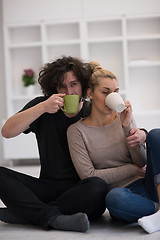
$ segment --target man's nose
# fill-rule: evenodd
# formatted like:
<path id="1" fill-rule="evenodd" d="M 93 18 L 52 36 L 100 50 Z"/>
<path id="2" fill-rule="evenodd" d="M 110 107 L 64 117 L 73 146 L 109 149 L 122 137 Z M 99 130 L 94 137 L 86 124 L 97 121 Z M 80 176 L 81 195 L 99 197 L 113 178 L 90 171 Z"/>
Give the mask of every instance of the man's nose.
<path id="1" fill-rule="evenodd" d="M 66 94 L 69 95 L 73 95 L 74 93 L 71 87 L 67 87 L 66 92 L 67 90 Z"/>

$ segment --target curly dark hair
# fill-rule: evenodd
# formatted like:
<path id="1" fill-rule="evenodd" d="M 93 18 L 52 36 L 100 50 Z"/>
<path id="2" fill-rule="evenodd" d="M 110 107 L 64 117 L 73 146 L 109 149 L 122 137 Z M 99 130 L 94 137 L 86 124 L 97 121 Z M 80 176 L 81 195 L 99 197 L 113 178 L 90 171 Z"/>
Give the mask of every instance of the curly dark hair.
<path id="1" fill-rule="evenodd" d="M 66 72 L 73 71 L 79 82 L 81 83 L 82 87 L 82 96 L 85 97 L 86 95 L 86 91 L 88 86 L 88 82 L 90 75 L 90 65 L 86 63 L 84 63 L 79 59 L 74 57 L 68 56 L 69 57 L 63 56 L 50 63 L 47 63 L 40 72 L 39 75 L 38 81 L 41 87 L 43 93 L 46 97 L 50 97 L 52 94 L 56 94 L 57 90 L 56 89 L 58 85 L 62 84 L 64 80 L 64 76 Z"/>

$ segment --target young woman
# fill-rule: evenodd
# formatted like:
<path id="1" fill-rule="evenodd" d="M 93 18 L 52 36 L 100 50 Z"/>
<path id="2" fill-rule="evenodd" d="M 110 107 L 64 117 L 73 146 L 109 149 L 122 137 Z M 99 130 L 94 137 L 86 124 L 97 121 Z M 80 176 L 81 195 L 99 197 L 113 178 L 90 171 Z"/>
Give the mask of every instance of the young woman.
<path id="1" fill-rule="evenodd" d="M 106 200 L 106 205 L 110 212 L 111 216 L 131 222 L 137 221 L 140 217 L 154 213 L 156 210 L 156 203 L 149 199 L 148 193 L 145 189 L 145 183 L 144 178 L 145 174 L 146 152 L 144 145 L 135 148 L 131 148 L 128 143 L 127 140 L 131 130 L 136 127 L 132 114 L 132 108 L 129 101 L 125 101 L 126 108 L 122 113 L 118 114 L 110 109 L 105 104 L 105 97 L 112 92 L 119 92 L 119 87 L 117 79 L 115 75 L 109 71 L 102 69 L 100 65 L 96 62 L 91 62 L 90 64 L 92 68 L 92 74 L 89 81 L 89 87 L 87 91 L 88 96 L 92 104 L 91 112 L 89 116 L 80 120 L 68 128 L 68 132 L 67 132 L 69 147 L 72 160 L 77 171 L 81 179 L 96 176 L 102 178 L 107 183 L 108 191 L 111 190 L 107 195 Z M 116 189 L 121 189 L 135 195 L 141 199 L 142 205 L 149 201 L 152 206 L 148 211 L 147 207 L 141 211 L 138 201 L 135 203 L 131 196 L 128 201 L 124 201 L 121 199 L 118 190 L 114 195 L 114 199 L 112 192 Z M 129 208 L 131 204 L 133 213 L 138 210 L 138 214 L 133 218 L 127 219 L 127 211 Z M 126 214 L 121 214 L 121 209 L 123 205 L 126 210 Z"/>

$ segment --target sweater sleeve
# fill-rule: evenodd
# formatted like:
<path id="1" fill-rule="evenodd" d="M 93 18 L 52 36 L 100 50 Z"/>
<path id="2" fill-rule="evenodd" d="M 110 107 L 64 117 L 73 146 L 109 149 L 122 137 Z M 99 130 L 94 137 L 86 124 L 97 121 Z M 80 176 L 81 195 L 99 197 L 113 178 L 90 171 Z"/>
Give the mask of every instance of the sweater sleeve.
<path id="1" fill-rule="evenodd" d="M 129 151 L 131 156 L 132 162 L 140 167 L 142 167 L 146 164 L 147 160 L 146 154 L 146 150 L 144 146 L 144 145 L 141 144 L 141 145 L 133 149 L 132 147 L 131 149 L 127 143 Z M 132 120 L 129 126 L 123 128 L 124 134 L 126 137 L 126 139 L 129 135 L 129 133 L 132 128 L 136 128 L 136 125 L 133 117 L 132 116 Z"/>
<path id="2" fill-rule="evenodd" d="M 93 164 L 88 153 L 87 148 L 83 139 L 83 136 L 81 132 L 76 126 L 76 124 L 73 124 L 73 125 L 69 127 L 67 132 L 68 142 L 70 152 L 73 163 L 78 174 L 81 179 L 84 179 L 90 177 L 94 177 L 94 176 L 102 178 L 107 184 L 114 184 L 120 181 L 123 181 L 129 178 L 135 177 L 133 164 L 128 164 L 114 168 L 96 169 Z"/>

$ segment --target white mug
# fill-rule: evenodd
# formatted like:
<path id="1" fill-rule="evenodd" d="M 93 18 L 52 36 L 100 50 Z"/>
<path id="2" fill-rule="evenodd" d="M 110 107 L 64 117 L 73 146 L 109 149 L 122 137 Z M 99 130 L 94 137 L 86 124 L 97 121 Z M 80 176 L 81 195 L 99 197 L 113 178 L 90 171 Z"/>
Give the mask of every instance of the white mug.
<path id="1" fill-rule="evenodd" d="M 115 92 L 113 92 L 111 93 L 106 97 L 105 102 L 106 106 L 110 108 L 112 110 L 119 113 L 123 111 L 124 111 L 125 107 L 126 109 L 125 104 L 122 98 L 119 93 Z"/>

